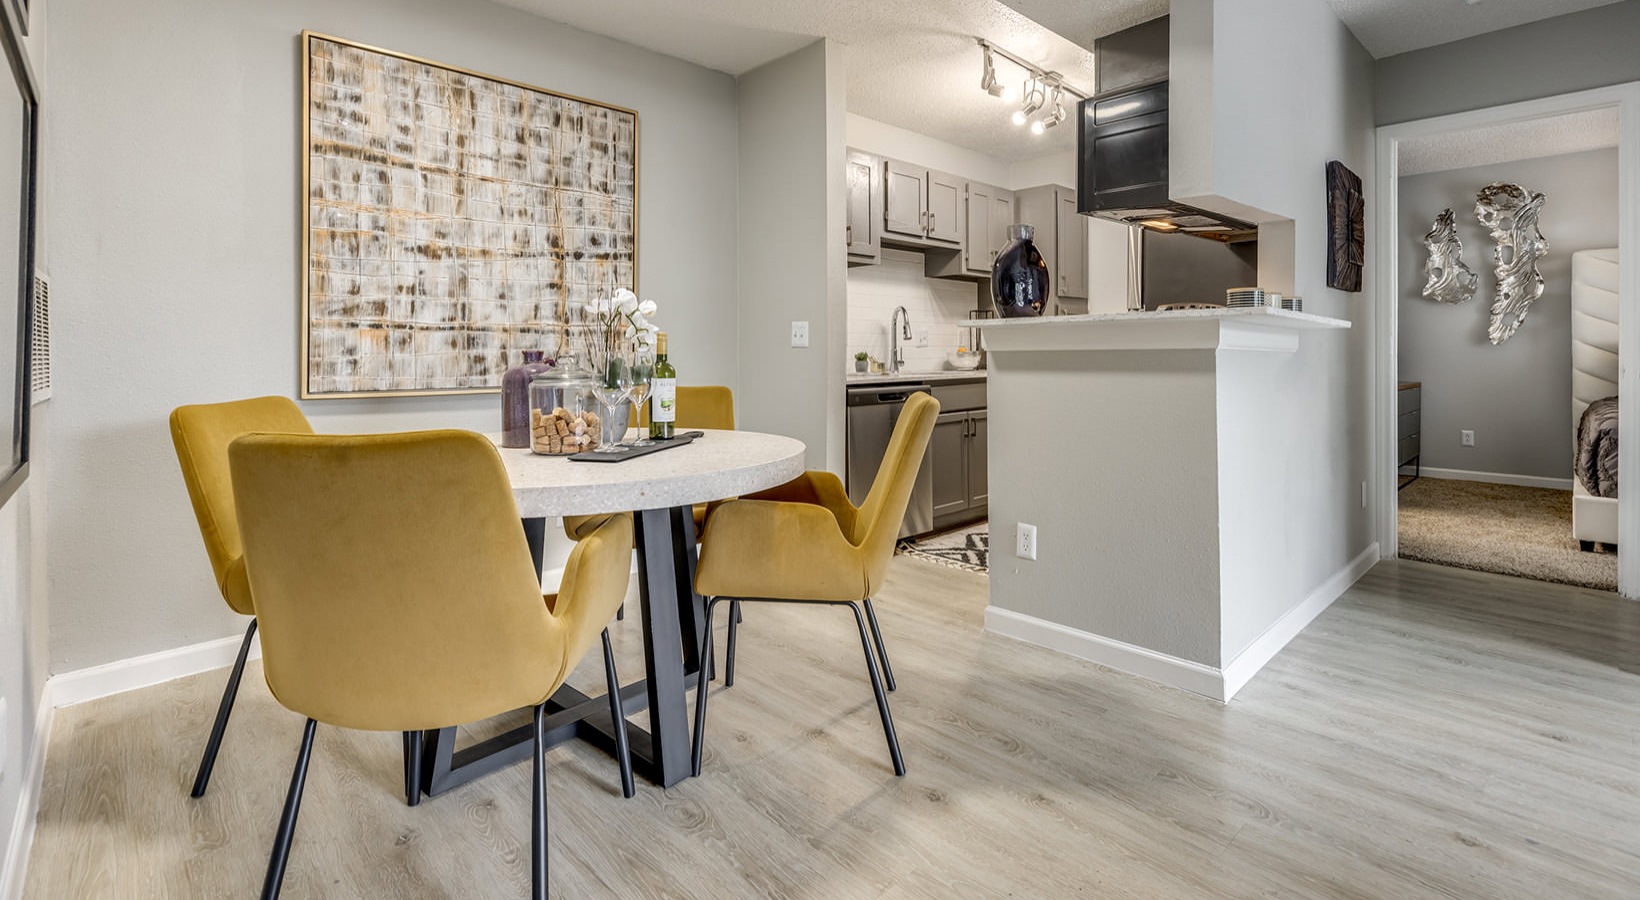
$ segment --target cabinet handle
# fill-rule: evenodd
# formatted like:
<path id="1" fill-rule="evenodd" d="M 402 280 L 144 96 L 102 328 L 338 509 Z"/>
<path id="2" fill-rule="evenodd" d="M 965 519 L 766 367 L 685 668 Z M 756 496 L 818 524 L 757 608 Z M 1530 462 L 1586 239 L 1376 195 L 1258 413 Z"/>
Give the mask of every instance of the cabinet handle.
<path id="1" fill-rule="evenodd" d="M 1064 294 L 1068 292 L 1068 276 L 1062 274 L 1059 276 L 1060 288 L 1060 293 Z"/>
<path id="2" fill-rule="evenodd" d="M 931 211 L 927 213 L 928 225 L 928 233 L 931 235 L 936 229 L 936 216 L 934 212 Z"/>
<path id="3" fill-rule="evenodd" d="M 852 224 L 845 225 L 846 244 L 852 245 L 853 242 L 852 237 Z"/>

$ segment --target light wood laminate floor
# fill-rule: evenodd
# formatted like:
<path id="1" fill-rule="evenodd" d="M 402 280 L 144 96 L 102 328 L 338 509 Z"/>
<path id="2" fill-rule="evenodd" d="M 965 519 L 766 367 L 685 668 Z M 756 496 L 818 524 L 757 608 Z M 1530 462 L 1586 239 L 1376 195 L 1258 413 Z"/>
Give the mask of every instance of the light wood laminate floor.
<path id="1" fill-rule="evenodd" d="M 621 800 L 612 759 L 583 745 L 549 752 L 552 894 L 556 897 L 1031 898 L 1629 898 L 1640 891 L 1640 606 L 1598 593 L 1416 563 L 1381 564 L 1317 620 L 1227 706 L 983 632 L 984 576 L 898 558 L 878 606 L 901 688 L 891 699 L 910 774 L 893 778 L 847 610 L 748 606 L 736 687 L 713 695 L 704 777 Z M 219 671 L 60 710 L 53 728 L 27 898 L 255 897 L 303 723 L 272 701 L 256 667 L 248 673 L 207 798 L 186 795 L 225 675 Z M 285 887 L 285 897 L 521 897 L 527 894 L 529 769 L 527 763 L 408 809 L 400 796 L 400 736 L 320 728 Z M 625 673 L 639 671 L 642 650 L 632 621 L 616 629 Z M 596 657 L 576 681 L 602 692 Z"/>

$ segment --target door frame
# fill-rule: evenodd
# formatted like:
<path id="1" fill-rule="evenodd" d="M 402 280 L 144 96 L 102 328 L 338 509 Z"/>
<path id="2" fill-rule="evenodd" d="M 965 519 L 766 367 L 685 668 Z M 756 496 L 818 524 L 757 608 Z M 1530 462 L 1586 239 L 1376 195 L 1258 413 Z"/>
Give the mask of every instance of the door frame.
<path id="1" fill-rule="evenodd" d="M 1640 81 L 1611 86 L 1383 126 L 1376 128 L 1376 209 L 1372 229 L 1377 248 L 1374 279 L 1373 428 L 1374 529 L 1384 559 L 1398 556 L 1397 520 L 1396 397 L 1400 285 L 1398 145 L 1405 140 L 1609 107 L 1619 109 L 1618 179 L 1619 313 L 1619 469 L 1640 473 L 1640 365 L 1640 253 L 1640 110 Z M 1618 497 L 1619 591 L 1626 598 L 1640 597 L 1640 552 L 1626 552 L 1640 536 L 1640 491 L 1631 490 Z"/>

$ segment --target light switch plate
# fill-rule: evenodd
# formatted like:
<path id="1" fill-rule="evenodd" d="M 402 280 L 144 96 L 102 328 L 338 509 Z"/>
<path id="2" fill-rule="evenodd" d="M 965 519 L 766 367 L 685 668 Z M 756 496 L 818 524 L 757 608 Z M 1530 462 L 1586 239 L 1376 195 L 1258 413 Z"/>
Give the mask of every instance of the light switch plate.
<path id="1" fill-rule="evenodd" d="M 809 347 L 809 321 L 793 321 L 791 332 L 791 346 L 795 348 L 805 348 Z"/>

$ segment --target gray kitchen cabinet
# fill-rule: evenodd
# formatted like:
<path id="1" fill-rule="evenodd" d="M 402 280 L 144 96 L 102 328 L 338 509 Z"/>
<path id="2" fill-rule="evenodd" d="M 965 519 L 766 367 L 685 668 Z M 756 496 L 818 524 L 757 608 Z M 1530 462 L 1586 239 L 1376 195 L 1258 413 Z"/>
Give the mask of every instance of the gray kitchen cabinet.
<path id="1" fill-rule="evenodd" d="M 1057 295 L 1062 298 L 1088 299 L 1088 219 L 1078 213 L 1074 191 L 1062 190 L 1056 193 L 1057 210 L 1056 233 L 1056 255 L 1060 262 L 1056 283 Z"/>
<path id="2" fill-rule="evenodd" d="M 1043 185 L 1016 192 L 1017 221 L 1034 226 L 1034 242 L 1048 267 L 1050 278 L 1050 292 L 1056 300 L 1085 301 L 1087 294 L 1087 224 L 1085 218 L 1076 213 L 1076 195 L 1073 189 L 1057 185 Z"/>
<path id="3" fill-rule="evenodd" d="M 883 233 L 885 239 L 918 246 L 957 246 L 962 242 L 962 181 L 947 174 L 894 160 L 884 160 L 885 203 Z"/>
<path id="4" fill-rule="evenodd" d="M 1014 200 L 1012 192 L 977 182 L 969 182 L 966 186 L 966 217 L 963 254 L 964 271 L 968 274 L 988 277 L 995 258 L 1007 241 L 1007 227 L 1012 223 Z"/>
<path id="5" fill-rule="evenodd" d="M 935 385 L 932 392 L 941 403 L 942 412 L 937 418 L 930 444 L 934 529 L 941 530 L 985 518 L 988 513 L 988 475 L 986 385 L 982 380 L 970 383 Z"/>
<path id="6" fill-rule="evenodd" d="M 880 224 L 883 220 L 883 188 L 880 176 L 881 160 L 873 155 L 850 149 L 847 154 L 846 178 L 847 188 L 847 222 L 845 233 L 848 266 L 876 264 L 880 262 Z"/>

